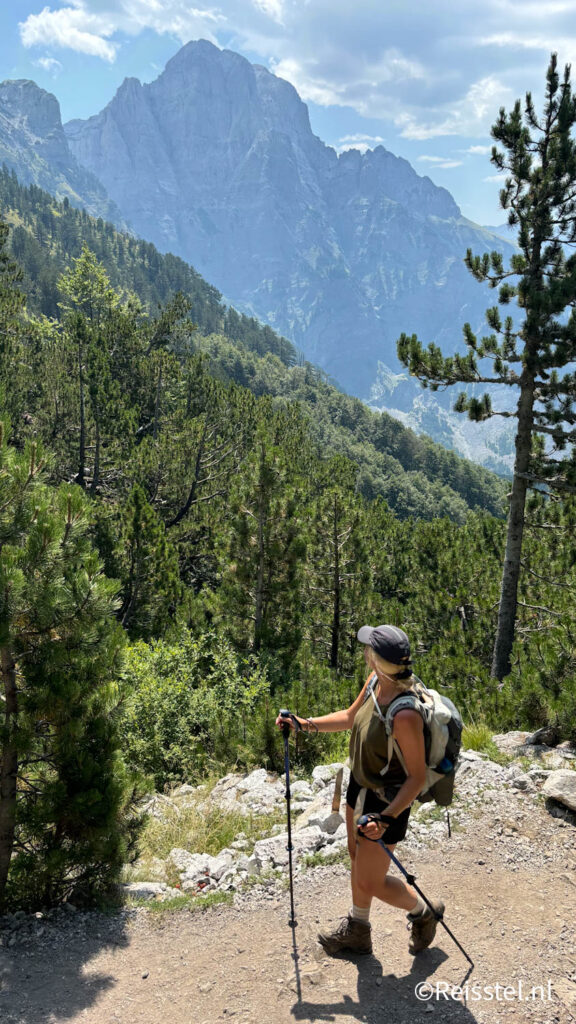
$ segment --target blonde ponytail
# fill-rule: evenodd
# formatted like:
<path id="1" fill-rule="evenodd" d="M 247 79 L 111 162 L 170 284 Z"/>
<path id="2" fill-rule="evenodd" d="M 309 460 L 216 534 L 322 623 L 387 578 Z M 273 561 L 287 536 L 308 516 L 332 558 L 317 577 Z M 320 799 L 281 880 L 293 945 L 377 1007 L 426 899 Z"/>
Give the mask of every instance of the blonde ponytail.
<path id="1" fill-rule="evenodd" d="M 368 647 L 368 663 L 371 668 L 378 673 L 393 678 L 395 684 L 400 689 L 410 690 L 414 681 L 410 660 L 402 665 L 395 665 L 381 658 L 372 648 Z"/>

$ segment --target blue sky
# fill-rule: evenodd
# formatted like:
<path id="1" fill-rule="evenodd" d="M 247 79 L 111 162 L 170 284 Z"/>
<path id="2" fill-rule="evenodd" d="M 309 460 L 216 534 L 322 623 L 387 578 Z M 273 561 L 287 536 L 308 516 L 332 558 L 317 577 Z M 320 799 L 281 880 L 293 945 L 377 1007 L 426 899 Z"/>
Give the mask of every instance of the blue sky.
<path id="1" fill-rule="evenodd" d="M 540 99 L 549 55 L 554 50 L 563 64 L 576 58 L 576 0 L 448 0 L 402 0 L 222 0 L 204 5 L 202 0 L 55 0 L 3 0 L 0 12 L 0 78 L 31 78 L 59 98 L 64 119 L 89 116 L 104 107 L 127 75 L 151 82 L 182 43 L 204 37 L 224 48 L 231 48 L 289 80 L 308 104 L 314 132 L 335 148 L 384 146 L 451 191 L 465 215 L 481 223 L 498 224 L 504 219 L 498 205 L 498 177 L 489 160 L 489 129 L 501 105 L 508 107 L 529 88 Z"/>

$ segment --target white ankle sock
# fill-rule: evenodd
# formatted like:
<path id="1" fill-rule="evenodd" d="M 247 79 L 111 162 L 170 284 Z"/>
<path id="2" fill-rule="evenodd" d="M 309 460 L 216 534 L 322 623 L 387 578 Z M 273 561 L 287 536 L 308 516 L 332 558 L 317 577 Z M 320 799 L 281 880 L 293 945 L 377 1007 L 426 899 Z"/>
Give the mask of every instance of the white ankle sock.
<path id="1" fill-rule="evenodd" d="M 418 901 L 412 911 L 410 911 L 408 916 L 411 918 L 415 918 L 421 915 L 426 909 L 426 905 L 422 898 L 418 896 Z"/>
<path id="2" fill-rule="evenodd" d="M 353 920 L 360 921 L 365 923 L 369 923 L 370 911 L 370 907 L 366 908 L 356 907 L 358 906 L 353 905 L 350 912 L 350 916 Z"/>

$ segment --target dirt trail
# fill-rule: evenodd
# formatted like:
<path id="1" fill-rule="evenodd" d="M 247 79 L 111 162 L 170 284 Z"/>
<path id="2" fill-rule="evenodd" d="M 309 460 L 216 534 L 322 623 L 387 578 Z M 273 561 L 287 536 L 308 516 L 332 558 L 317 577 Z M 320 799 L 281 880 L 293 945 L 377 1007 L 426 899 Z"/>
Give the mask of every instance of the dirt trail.
<path id="1" fill-rule="evenodd" d="M 403 912 L 379 904 L 373 912 L 374 956 L 328 959 L 315 941 L 317 925 L 344 915 L 349 908 L 348 877 L 345 866 L 321 867 L 300 876 L 296 882 L 297 929 L 288 928 L 288 893 L 278 889 L 241 898 L 236 906 L 215 908 L 202 914 L 177 913 L 161 918 L 143 911 L 131 915 L 69 914 L 65 923 L 39 922 L 38 932 L 23 945 L 2 946 L 1 957 L 0 1021 L 4 1024 L 108 1024 L 162 1024 L 215 1024 L 228 1020 L 242 1024 L 335 1021 L 339 1024 L 422 1021 L 559 1024 L 576 1021 L 576 948 L 574 930 L 576 903 L 575 828 L 515 795 L 515 805 L 530 809 L 521 829 L 513 822 L 498 836 L 489 803 L 472 826 L 423 852 L 396 851 L 408 867 L 417 867 L 419 884 L 427 894 L 441 896 L 446 902 L 446 921 L 475 961 L 474 971 L 441 927 L 432 948 L 414 958 L 408 952 L 408 933 Z M 417 983 L 469 985 L 467 1002 L 443 997 L 419 1001 L 414 992 Z M 543 988 L 531 998 L 532 986 Z M 492 997 L 481 990 L 492 985 Z"/>

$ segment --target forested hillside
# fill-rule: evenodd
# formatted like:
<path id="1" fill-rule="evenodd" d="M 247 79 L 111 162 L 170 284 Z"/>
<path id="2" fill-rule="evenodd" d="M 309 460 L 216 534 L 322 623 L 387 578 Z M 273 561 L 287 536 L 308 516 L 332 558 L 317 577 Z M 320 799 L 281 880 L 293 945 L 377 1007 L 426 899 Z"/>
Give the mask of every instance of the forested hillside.
<path id="1" fill-rule="evenodd" d="M 64 898 L 91 899 L 113 881 L 138 838 L 133 798 L 142 788 L 203 779 L 211 772 L 243 765 L 281 766 L 275 718 L 279 706 L 314 715 L 348 705 L 358 692 L 364 667 L 355 632 L 363 623 L 393 622 L 411 636 L 418 675 L 453 696 L 468 721 L 502 729 L 552 725 L 559 737 L 574 737 L 576 710 L 573 592 L 576 570 L 573 546 L 563 543 L 576 515 L 574 502 L 531 498 L 512 672 L 501 687 L 490 679 L 489 666 L 497 612 L 505 523 L 486 510 L 501 507 L 495 479 L 341 394 L 307 363 L 300 365 L 286 342 L 222 306 L 218 295 L 180 261 L 159 257 L 156 251 L 3 176 L 4 210 L 12 227 L 0 222 L 0 667 L 2 695 L 0 818 L 0 907 L 48 905 Z M 326 733 L 294 754 L 300 766 L 333 755 L 337 738 Z"/>
<path id="2" fill-rule="evenodd" d="M 358 464 L 356 487 L 365 497 L 383 496 L 400 517 L 413 515 L 428 519 L 444 515 L 462 523 L 469 508 L 484 509 L 501 516 L 506 486 L 497 476 L 457 456 L 424 437 L 419 437 L 386 414 L 373 414 L 360 401 L 343 394 L 328 381 L 322 372 L 303 360 L 289 341 L 278 336 L 271 328 L 224 305 L 218 292 L 180 258 L 160 254 L 153 245 L 120 233 L 111 226 L 71 207 L 67 202 L 61 204 L 35 186 L 23 188 L 11 172 L 0 172 L 0 206 L 12 227 L 10 249 L 25 273 L 21 283 L 30 311 L 58 318 L 62 299 L 58 281 L 72 258 L 79 256 L 85 244 L 103 265 L 113 288 L 126 295 L 134 293 L 151 316 L 176 293 L 184 295 L 189 307 L 189 318 L 197 329 L 186 338 L 186 352 L 206 352 L 209 372 L 220 379 L 235 382 L 258 395 L 269 394 L 278 399 L 297 400 L 308 413 L 311 435 L 327 454 L 344 454 Z"/>

